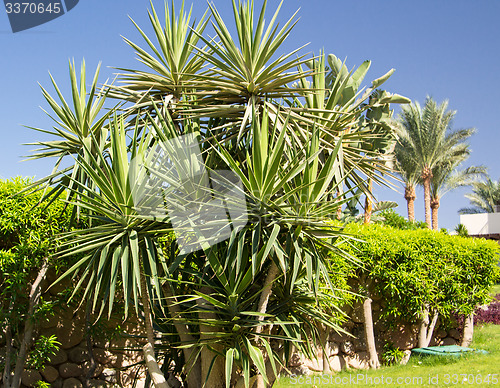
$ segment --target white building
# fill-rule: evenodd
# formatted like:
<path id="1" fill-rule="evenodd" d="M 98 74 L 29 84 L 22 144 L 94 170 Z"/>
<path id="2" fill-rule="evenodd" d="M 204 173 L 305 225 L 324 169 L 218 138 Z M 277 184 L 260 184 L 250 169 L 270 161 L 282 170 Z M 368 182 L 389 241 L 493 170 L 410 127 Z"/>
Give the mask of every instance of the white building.
<path id="1" fill-rule="evenodd" d="M 468 232 L 470 236 L 482 237 L 496 240 L 500 240 L 500 206 L 497 206 L 496 213 L 486 213 L 470 214 L 460 215 L 460 223 L 466 227 Z"/>

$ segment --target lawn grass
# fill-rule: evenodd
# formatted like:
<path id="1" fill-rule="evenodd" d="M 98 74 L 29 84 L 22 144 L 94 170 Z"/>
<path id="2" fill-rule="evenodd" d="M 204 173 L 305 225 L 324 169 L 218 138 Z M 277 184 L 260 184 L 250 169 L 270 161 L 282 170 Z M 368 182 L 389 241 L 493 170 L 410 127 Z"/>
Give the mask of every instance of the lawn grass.
<path id="1" fill-rule="evenodd" d="M 498 284 L 494 285 L 491 289 L 490 294 L 494 296 L 498 294 L 500 294 L 500 284 Z"/>
<path id="2" fill-rule="evenodd" d="M 318 374 L 315 380 L 306 381 L 304 376 L 301 382 L 297 376 L 295 380 L 291 378 L 282 378 L 275 384 L 275 388 L 312 387 L 328 386 L 335 387 L 349 386 L 370 387 L 390 386 L 395 387 L 432 387 L 461 386 L 466 385 L 478 387 L 500 387 L 500 325 L 487 325 L 475 327 L 474 340 L 470 347 L 487 350 L 490 354 L 472 354 L 463 356 L 459 358 L 448 357 L 444 358 L 440 357 L 411 358 L 407 365 L 401 366 L 383 367 L 377 370 L 370 370 L 366 371 L 354 370 L 345 371 L 323 378 Z M 489 383 L 484 381 L 489 374 Z M 392 379 L 392 384 L 388 382 Z"/>

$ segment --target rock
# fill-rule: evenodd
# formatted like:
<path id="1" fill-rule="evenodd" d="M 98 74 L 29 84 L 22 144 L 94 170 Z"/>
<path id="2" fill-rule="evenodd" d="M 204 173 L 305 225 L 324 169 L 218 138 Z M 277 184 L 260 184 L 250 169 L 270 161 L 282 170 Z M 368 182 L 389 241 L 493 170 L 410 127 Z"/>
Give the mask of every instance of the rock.
<path id="1" fill-rule="evenodd" d="M 303 365 L 307 367 L 310 370 L 314 372 L 322 372 L 323 370 L 323 364 L 322 357 L 318 356 L 318 359 L 311 359 L 313 360 L 305 359 L 305 360 Z"/>
<path id="2" fill-rule="evenodd" d="M 362 334 L 352 341 L 354 348 L 355 351 L 358 352 L 362 351 L 366 351 L 367 347 L 367 345 L 364 333 L 362 333 Z"/>
<path id="3" fill-rule="evenodd" d="M 448 337 L 447 337 L 443 339 L 441 344 L 443 345 L 441 346 L 445 346 L 456 345 L 457 343 L 457 342 L 454 338 Z"/>
<path id="4" fill-rule="evenodd" d="M 40 322 L 40 326 L 42 329 L 46 329 L 54 327 L 56 327 L 58 323 L 59 319 L 59 317 L 55 314 L 48 317 Z"/>
<path id="5" fill-rule="evenodd" d="M 59 348 L 55 353 L 54 355 L 50 355 L 49 358 L 51 360 L 47 363 L 50 365 L 58 365 L 63 363 L 67 361 L 69 359 L 65 350 L 61 348 Z"/>
<path id="6" fill-rule="evenodd" d="M 411 350 L 405 350 L 404 353 L 403 357 L 400 362 L 401 365 L 406 365 L 408 362 L 410 358 L 411 354 Z"/>
<path id="7" fill-rule="evenodd" d="M 75 363 L 82 363 L 88 360 L 89 360 L 89 354 L 87 349 L 79 346 L 76 347 L 68 351 L 68 356 L 71 361 Z"/>
<path id="8" fill-rule="evenodd" d="M 346 368 L 346 362 L 343 356 L 335 355 L 331 357 L 330 357 L 329 361 L 331 370 L 336 372 L 340 372 L 341 370 Z"/>
<path id="9" fill-rule="evenodd" d="M 437 337 L 438 336 L 433 336 L 429 344 L 429 346 L 438 346 L 440 345 L 442 341 L 441 338 Z"/>
<path id="10" fill-rule="evenodd" d="M 108 386 L 109 385 L 105 382 L 100 380 L 92 379 L 90 380 L 89 381 L 89 387 L 94 388 L 107 388 Z"/>
<path id="11" fill-rule="evenodd" d="M 339 343 L 347 341 L 352 338 L 352 337 L 347 334 L 343 333 L 339 333 L 334 331 L 330 332 L 329 341 Z"/>
<path id="12" fill-rule="evenodd" d="M 89 377 L 91 377 L 94 378 L 100 375 L 102 372 L 104 368 L 102 365 L 96 362 L 96 366 L 93 375 Z M 90 361 L 85 361 L 82 365 L 82 376 L 87 376 L 88 373 L 90 368 Z"/>
<path id="13" fill-rule="evenodd" d="M 77 379 L 72 377 L 72 378 L 65 379 L 63 384 L 62 388 L 83 388 L 83 386 L 81 382 Z"/>
<path id="14" fill-rule="evenodd" d="M 64 380 L 60 377 L 57 379 L 52 383 L 51 384 L 51 388 L 62 388 L 63 386 Z"/>
<path id="15" fill-rule="evenodd" d="M 332 342 L 328 342 L 328 346 L 327 349 L 328 353 L 327 353 L 329 356 L 336 355 L 340 352 L 339 344 L 336 342 L 330 341 Z"/>
<path id="16" fill-rule="evenodd" d="M 55 296 L 67 289 L 71 284 L 71 280 L 68 276 L 66 278 L 56 283 L 51 282 L 51 286 L 48 290 L 48 291 L 51 295 Z M 57 277 L 56 279 L 53 280 L 57 280 Z"/>
<path id="17" fill-rule="evenodd" d="M 308 368 L 304 365 L 300 365 L 300 366 L 292 368 L 289 368 L 290 371 L 292 375 L 298 375 L 296 376 L 303 375 L 309 375 L 311 372 L 309 368 Z"/>
<path id="18" fill-rule="evenodd" d="M 382 300 L 382 296 L 378 294 L 371 293 L 370 298 L 371 298 L 373 302 L 377 302 Z M 375 309 L 374 307 L 371 308 Z M 380 309 L 380 306 L 379 307 Z"/>
<path id="19" fill-rule="evenodd" d="M 108 368 L 106 368 L 102 371 L 101 375 L 101 379 L 107 382 L 111 383 L 116 384 L 117 382 L 116 370 Z"/>
<path id="20" fill-rule="evenodd" d="M 394 347 L 404 350 L 411 349 L 416 346 L 417 342 L 418 334 L 418 330 L 416 330 L 409 325 L 405 325 L 401 324 L 390 329 L 383 333 L 382 340 L 392 343 Z"/>
<path id="21" fill-rule="evenodd" d="M 293 353 L 289 360 L 288 365 L 290 367 L 297 367 L 303 364 L 304 364 L 304 357 L 300 353 L 296 352 L 294 353 Z"/>
<path id="22" fill-rule="evenodd" d="M 386 331 L 387 329 L 387 322 L 385 318 L 381 317 L 378 319 L 374 320 L 374 330 L 380 332 Z"/>
<path id="23" fill-rule="evenodd" d="M 95 348 L 97 348 L 106 349 L 110 347 L 110 341 L 103 336 L 103 338 L 97 338 L 99 337 L 93 338 L 93 344 Z"/>
<path id="24" fill-rule="evenodd" d="M 40 372 L 43 377 L 47 382 L 52 383 L 59 377 L 59 373 L 57 369 L 52 366 L 48 365 Z"/>
<path id="25" fill-rule="evenodd" d="M 363 309 L 363 305 L 360 303 L 356 303 L 352 312 L 350 316 L 349 316 L 351 320 L 355 323 L 363 323 L 364 321 Z"/>
<path id="26" fill-rule="evenodd" d="M 28 387 L 33 387 L 38 381 L 42 380 L 42 376 L 41 375 L 38 371 L 32 370 L 24 370 L 21 376 L 21 380 L 22 384 Z"/>
<path id="27" fill-rule="evenodd" d="M 447 336 L 447 332 L 445 330 L 441 329 L 440 329 L 436 332 L 435 337 L 440 338 L 445 338 Z"/>
<path id="28" fill-rule="evenodd" d="M 61 345 L 65 349 L 69 349 L 74 347 L 80 343 L 83 339 L 84 335 L 84 324 L 78 320 L 69 322 L 65 321 L 62 325 L 58 325 L 56 330 L 56 334 Z"/>
<path id="29" fill-rule="evenodd" d="M 61 364 L 59 367 L 59 372 L 60 376 L 64 378 L 77 377 L 82 375 L 82 367 L 79 365 L 74 363 L 66 362 L 68 363 Z"/>
<path id="30" fill-rule="evenodd" d="M 104 365 L 111 363 L 112 359 L 117 357 L 114 354 L 104 349 L 96 348 L 94 350 L 93 348 L 93 353 L 95 360 Z"/>
<path id="31" fill-rule="evenodd" d="M 448 336 L 455 339 L 456 341 L 460 340 L 461 336 L 458 330 L 454 328 L 448 332 Z"/>
<path id="32" fill-rule="evenodd" d="M 354 353 L 354 345 L 352 341 L 346 341 L 340 344 L 340 351 L 344 353 L 349 355 L 353 355 Z"/>
<path id="33" fill-rule="evenodd" d="M 368 352 L 362 352 L 352 355 L 346 357 L 346 362 L 348 366 L 354 369 L 369 369 L 369 356 Z"/>

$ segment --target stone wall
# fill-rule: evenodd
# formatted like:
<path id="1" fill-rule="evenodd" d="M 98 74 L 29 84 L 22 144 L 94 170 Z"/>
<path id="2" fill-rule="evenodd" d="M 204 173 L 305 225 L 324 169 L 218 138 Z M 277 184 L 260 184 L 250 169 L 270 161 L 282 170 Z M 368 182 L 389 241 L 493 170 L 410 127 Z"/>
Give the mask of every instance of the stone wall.
<path id="1" fill-rule="evenodd" d="M 349 317 L 348 321 L 343 325 L 343 329 L 352 335 L 330 332 L 325 349 L 328 353 L 330 369 L 337 372 L 343 369 L 369 369 L 369 357 L 366 344 L 361 303 L 357 303 L 351 308 L 347 308 L 346 312 Z M 374 300 L 372 307 L 375 339 L 377 351 L 380 361 L 385 343 L 390 342 L 395 347 L 405 351 L 405 356 L 401 362 L 405 363 L 408 361 L 412 348 L 417 347 L 419 325 L 390 321 L 381 317 L 384 303 L 380 300 Z M 323 348 L 316 348 L 316 359 L 308 359 L 300 353 L 293 353 L 288 366 L 291 373 L 298 375 L 323 371 Z M 457 328 L 452 328 L 445 330 L 438 320 L 430 346 L 449 345 L 455 345 L 459 343 L 461 335 Z"/>
<path id="2" fill-rule="evenodd" d="M 55 314 L 45 321 L 39 323 L 35 337 L 55 335 L 61 344 L 60 348 L 43 370 L 25 370 L 22 377 L 22 387 L 30 387 L 40 380 L 47 382 L 53 387 L 74 388 L 84 387 L 87 382 L 89 387 L 131 387 L 134 380 L 138 376 L 138 387 L 144 386 L 146 372 L 143 366 L 137 365 L 142 359 L 142 346 L 145 342 L 145 331 L 137 318 L 132 317 L 126 323 L 117 318 L 109 320 L 103 318 L 93 327 L 90 346 L 86 335 L 84 309 L 76 306 L 61 306 L 55 308 Z M 326 346 L 331 371 L 339 371 L 346 368 L 359 369 L 369 369 L 369 357 L 366 347 L 361 302 L 351 307 L 346 307 L 345 311 L 349 319 L 342 327 L 351 335 L 330 332 Z M 384 307 L 384 301 L 373 296 L 372 308 L 377 352 L 380 358 L 385 342 L 391 342 L 393 346 L 405 351 L 405 362 L 409 358 L 410 350 L 418 344 L 418 325 L 401 322 L 388 322 L 381 314 Z M 323 348 L 316 349 L 317 359 L 310 360 L 298 353 L 293 354 L 288 369 L 294 374 L 306 374 L 323 371 Z M 438 322 L 430 345 L 453 345 L 459 342 L 461 333 L 455 328 L 445 330 Z M 55 279 L 55 275 L 50 273 L 44 285 L 43 299 L 48 300 L 59 300 L 58 294 L 70 286 L 69 281 L 47 288 Z M 0 342 L 0 354 L 5 354 L 5 344 Z M 90 376 L 91 358 L 95 364 L 94 371 Z"/>
<path id="3" fill-rule="evenodd" d="M 94 387 L 131 387 L 134 379 L 138 377 L 137 387 L 144 387 L 145 371 L 144 367 L 136 364 L 142 360 L 142 345 L 146 342 L 141 337 L 146 337 L 145 333 L 137 318 L 132 317 L 125 322 L 118 318 L 102 319 L 93 327 L 89 345 L 89 339 L 86 334 L 84 307 L 77 309 L 75 305 L 69 306 L 54 307 L 54 315 L 38 323 L 35 335 L 35 339 L 41 335 L 48 336 L 55 335 L 61 344 L 56 354 L 52 356 L 43 370 L 34 370 L 26 369 L 22 376 L 22 387 L 32 387 L 40 380 L 47 382 L 51 387 L 76 388 L 87 386 Z M 43 300 L 58 300 L 57 295 L 70 285 L 67 281 L 47 289 L 49 284 L 55 280 L 55 274 L 50 273 L 44 285 Z M 1 351 L 5 355 L 5 343 L 0 343 Z M 127 333 L 126 337 L 119 333 Z M 89 372 L 94 369 L 93 373 Z"/>

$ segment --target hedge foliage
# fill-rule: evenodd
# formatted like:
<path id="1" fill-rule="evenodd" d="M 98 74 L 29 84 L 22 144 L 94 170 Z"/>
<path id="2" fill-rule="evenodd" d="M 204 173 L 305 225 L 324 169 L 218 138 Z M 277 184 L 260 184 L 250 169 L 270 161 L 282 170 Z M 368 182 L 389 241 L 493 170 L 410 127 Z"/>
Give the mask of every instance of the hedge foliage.
<path id="1" fill-rule="evenodd" d="M 69 225 L 71 207 L 66 207 L 62 199 L 55 199 L 49 206 L 35 206 L 40 200 L 42 193 L 38 192 L 27 195 L 17 194 L 31 183 L 29 179 L 16 178 L 9 180 L 0 180 L 0 317 L 3 323 L 7 318 L 13 326 L 22 321 L 27 310 L 27 297 L 29 293 L 29 283 L 35 276 L 44 259 L 48 258 L 52 267 L 58 264 L 51 260 L 51 256 L 57 247 L 55 237 L 60 233 L 66 231 Z"/>
<path id="2" fill-rule="evenodd" d="M 363 270 L 373 282 L 375 291 L 384 298 L 387 304 L 384 313 L 414 321 L 419 317 L 424 306 L 436 310 L 443 316 L 447 317 L 453 312 L 469 315 L 476 307 L 485 303 L 490 299 L 489 289 L 499 278 L 499 245 L 493 241 L 460 237 L 426 229 L 408 230 L 399 230 L 388 226 L 351 224 L 346 227 L 346 231 L 359 239 L 344 244 L 343 248 L 363 262 Z"/>

